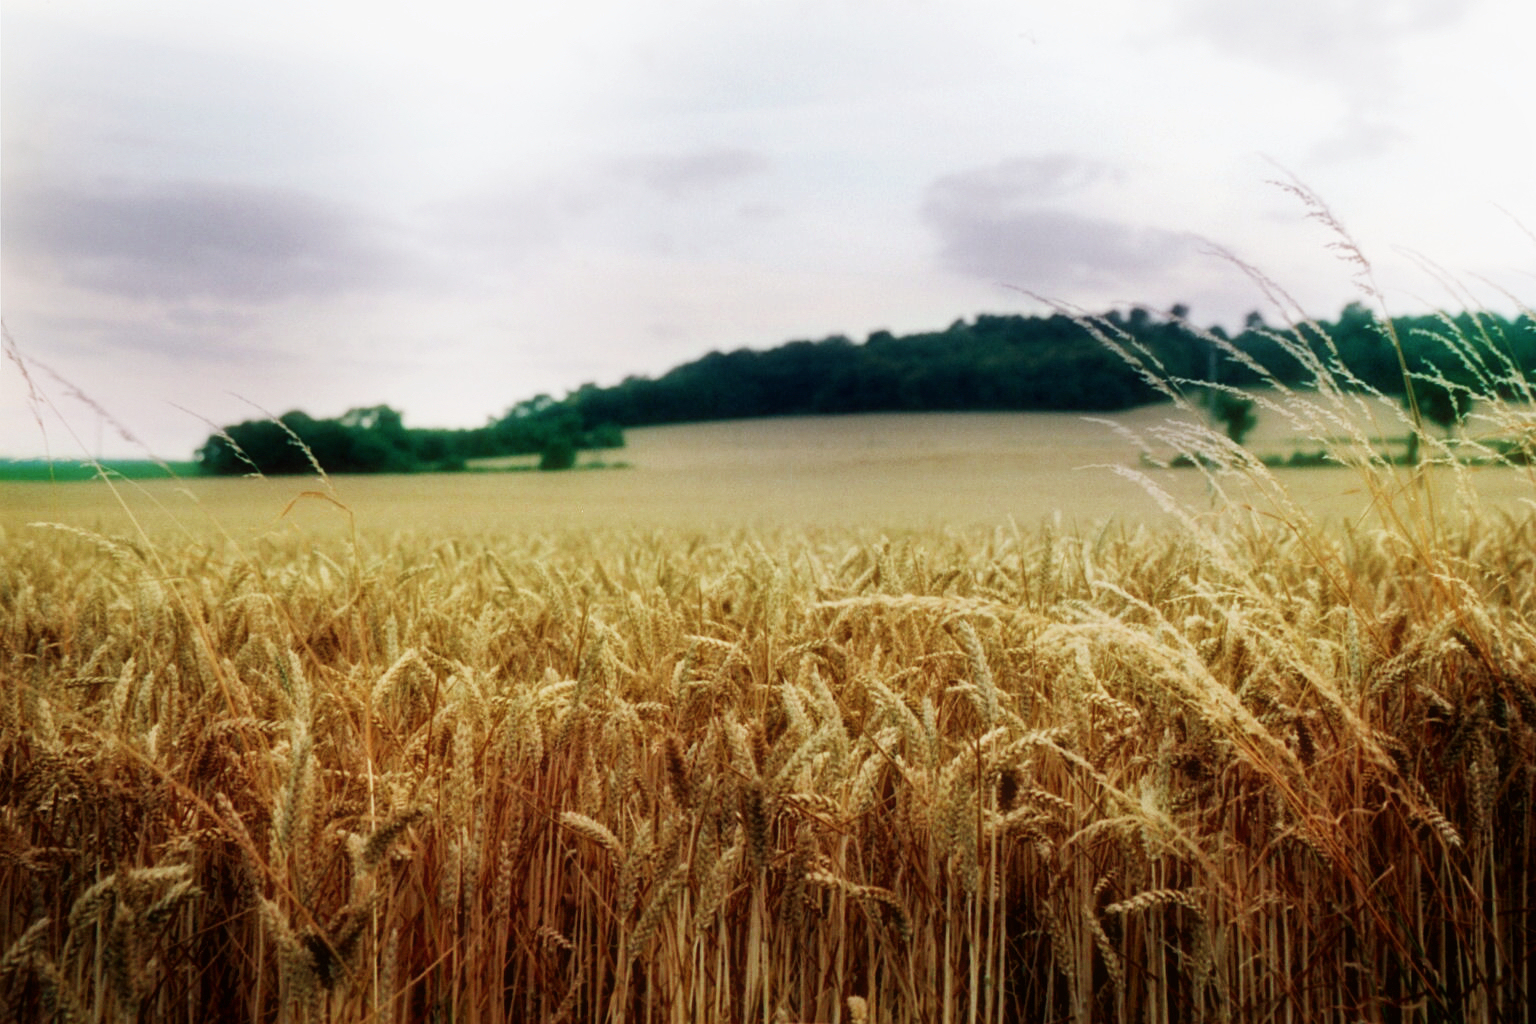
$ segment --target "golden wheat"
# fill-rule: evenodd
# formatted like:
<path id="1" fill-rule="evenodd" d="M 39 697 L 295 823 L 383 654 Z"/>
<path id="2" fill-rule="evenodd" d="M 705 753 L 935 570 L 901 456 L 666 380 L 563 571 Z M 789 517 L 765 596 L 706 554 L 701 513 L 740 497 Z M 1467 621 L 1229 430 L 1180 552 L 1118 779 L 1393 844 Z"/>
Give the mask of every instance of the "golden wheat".
<path id="1" fill-rule="evenodd" d="M 1474 1007 L 1518 1020 L 1529 985 L 1529 806 L 1536 765 L 1536 640 L 1525 621 L 1536 595 L 1531 577 L 1479 568 L 1522 557 L 1530 526 L 1513 519 L 1445 535 L 1462 553 L 1436 565 L 1456 586 L 1427 581 L 1379 540 L 1244 532 L 1207 560 L 1174 535 L 1096 544 L 1053 531 L 943 545 L 790 535 L 716 546 L 661 534 L 533 538 L 439 548 L 423 537 L 360 534 L 356 551 L 270 546 L 258 567 L 217 543 L 159 555 L 175 582 L 162 583 L 116 539 L 41 532 L 8 549 L 5 636 L 3 994 L 10 1007 L 66 1018 L 101 1008 L 190 1020 L 212 1011 L 299 1019 L 412 1018 L 445 1011 L 469 1020 L 692 1018 L 703 1012 L 801 1019 L 942 1019 L 1245 1017 L 1288 1009 L 1301 1019 L 1336 1020 L 1408 1006 Z M 666 586 L 635 564 L 637 542 L 671 563 Z M 401 573 L 394 566 L 436 557 L 448 571 Z M 853 598 L 873 565 L 887 593 Z M 1399 597 L 1428 587 L 1451 605 Z"/>
<path id="2" fill-rule="evenodd" d="M 1333 447 L 1373 501 L 1370 520 L 1313 522 L 1257 459 L 1187 420 L 1156 430 L 1146 449 L 1184 454 L 1216 496 L 1200 510 L 1159 491 L 1180 525 L 1168 530 L 1008 528 L 904 532 L 554 529 L 539 534 L 426 536 L 359 521 L 344 536 L 106 533 L 70 523 L 8 532 L 0 563 L 0 999 L 8 1019 L 606 1021 L 1072 1021 L 1536 1019 L 1532 802 L 1536 777 L 1536 516 L 1481 510 L 1453 444 L 1425 437 L 1435 465 L 1398 469 L 1370 451 L 1380 415 L 1315 352 L 1318 331 L 1302 322 L 1277 340 L 1319 376 L 1313 391 L 1273 388 L 1262 401 Z M 1526 414 L 1497 397 L 1524 379 L 1459 335 L 1449 342 L 1489 385 L 1478 414 L 1501 436 L 1526 436 Z M 322 479 L 321 499 L 343 507 L 337 481 Z M 1116 345 L 1110 321 L 1089 324 Z"/>

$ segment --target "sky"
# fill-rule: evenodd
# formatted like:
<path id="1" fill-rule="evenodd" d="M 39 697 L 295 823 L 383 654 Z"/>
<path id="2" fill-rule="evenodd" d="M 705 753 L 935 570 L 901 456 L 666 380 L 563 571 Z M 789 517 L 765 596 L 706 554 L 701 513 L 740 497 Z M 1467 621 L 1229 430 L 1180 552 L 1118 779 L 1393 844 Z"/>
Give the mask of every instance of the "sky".
<path id="1" fill-rule="evenodd" d="M 1323 200 L 1368 257 L 1390 312 L 1536 304 L 1536 73 L 1528 55 L 1536 9 L 1526 0 L 724 0 L 510 2 L 286 0 L 218 5 L 201 0 L 0 0 L 0 308 L 8 338 L 0 372 L 0 456 L 189 457 L 213 427 L 299 408 L 319 417 L 389 403 L 414 427 L 477 427 L 528 397 L 659 373 L 710 351 L 770 347 L 790 340 L 934 330 L 981 313 L 1045 313 L 1042 297 L 1088 309 L 1185 304 L 1196 323 L 1236 325 L 1255 308 L 1279 318 L 1242 265 L 1261 270 L 1312 316 L 1328 319 L 1363 294 L 1333 235 L 1282 182 L 1297 180 Z"/>

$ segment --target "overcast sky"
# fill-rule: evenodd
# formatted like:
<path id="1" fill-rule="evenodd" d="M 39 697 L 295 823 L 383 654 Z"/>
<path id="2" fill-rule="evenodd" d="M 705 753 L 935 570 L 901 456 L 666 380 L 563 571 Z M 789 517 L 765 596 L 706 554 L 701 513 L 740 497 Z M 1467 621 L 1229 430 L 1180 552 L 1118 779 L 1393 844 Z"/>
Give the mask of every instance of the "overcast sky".
<path id="1" fill-rule="evenodd" d="M 1530 56 L 1536 10 L 1528 0 L 926 0 L 412 1 L 0 0 L 3 17 L 3 316 L 34 381 L 94 453 L 143 454 L 69 393 L 76 387 L 162 458 L 186 458 L 217 424 L 300 408 L 320 417 L 383 402 L 403 410 L 409 426 L 477 426 L 521 399 L 663 370 L 707 352 L 841 334 L 937 329 L 982 312 L 1040 312 L 1018 288 L 1083 306 L 1188 304 L 1196 321 L 1234 323 L 1265 300 L 1232 264 L 1206 254 L 1212 242 L 1263 269 L 1322 318 L 1358 296 L 1326 233 L 1272 179 L 1291 172 L 1324 197 L 1372 257 L 1394 313 L 1462 303 L 1415 261 L 1443 267 L 1495 309 L 1536 301 L 1536 76 Z M 46 444 L 14 359 L 0 370 L 0 455 L 37 455 Z M 71 457 L 81 451 L 45 409 L 48 448 Z"/>

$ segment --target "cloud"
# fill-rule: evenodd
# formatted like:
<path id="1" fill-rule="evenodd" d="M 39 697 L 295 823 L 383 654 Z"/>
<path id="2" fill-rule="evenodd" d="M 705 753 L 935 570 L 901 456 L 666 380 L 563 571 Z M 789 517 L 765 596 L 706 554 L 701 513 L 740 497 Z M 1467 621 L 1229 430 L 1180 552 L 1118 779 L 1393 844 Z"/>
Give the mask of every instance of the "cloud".
<path id="1" fill-rule="evenodd" d="M 1224 52 L 1256 60 L 1280 70 L 1336 82 L 1360 99 L 1377 100 L 1393 92 L 1401 67 L 1392 47 L 1402 38 L 1446 28 L 1460 20 L 1478 0 L 1318 0 L 1296 0 L 1282 5 L 1263 0 L 1200 0 L 1191 7 L 1185 28 L 1212 40 Z"/>
<path id="2" fill-rule="evenodd" d="M 423 211 L 425 237 L 449 251 L 486 251 L 516 262 L 558 246 L 569 227 L 591 208 L 593 200 L 578 188 L 562 182 L 552 181 L 539 183 L 498 182 L 465 191 L 446 200 L 429 205 Z"/>
<path id="3" fill-rule="evenodd" d="M 1390 124 L 1368 120 L 1353 114 L 1338 129 L 1336 133 L 1321 140 L 1310 150 L 1312 158 L 1325 162 L 1364 160 L 1387 158 L 1395 149 L 1410 142 L 1412 137 L 1403 130 Z"/>
<path id="4" fill-rule="evenodd" d="M 425 234 L 440 245 L 486 251 L 516 263 L 570 245 L 595 244 L 658 254 L 716 242 L 749 224 L 773 216 L 774 206 L 741 199 L 736 187 L 762 175 L 772 166 L 768 156 L 753 149 L 719 148 L 694 151 L 609 157 L 530 179 L 507 174 L 425 209 Z"/>
<path id="5" fill-rule="evenodd" d="M 322 297 L 396 282 L 400 255 L 386 239 L 382 227 L 348 206 L 291 190 L 202 181 L 140 183 L 124 181 L 39 184 L 7 181 L 4 244 L 8 256 L 51 266 L 67 284 L 92 291 L 131 298 L 176 301 L 211 299 L 263 303 L 295 297 Z"/>
<path id="6" fill-rule="evenodd" d="M 1012 159 L 993 166 L 941 177 L 930 185 L 922 213 L 941 242 L 940 259 L 945 268 L 962 275 L 1039 289 L 1085 288 L 1114 289 L 1148 281 L 1191 256 L 1195 246 L 1187 236 L 1157 228 L 1134 225 L 1060 206 L 1060 200 L 1077 199 L 1092 184 L 1115 176 L 1109 167 L 1067 154 L 1031 159 Z"/>
<path id="7" fill-rule="evenodd" d="M 1101 162 L 1063 153 L 1031 158 L 1010 158 L 993 165 L 946 176 L 935 181 L 929 189 L 929 206 L 959 208 L 994 208 L 1020 201 L 1037 202 L 1061 198 L 1078 192 L 1111 175 L 1111 169 Z"/>
<path id="8" fill-rule="evenodd" d="M 626 158 L 613 162 L 613 173 L 622 180 L 632 180 L 671 199 L 688 198 L 766 172 L 772 163 L 764 153 L 744 149 L 723 148 L 689 153 Z"/>
<path id="9" fill-rule="evenodd" d="M 1296 0 L 1281 6 L 1262 0 L 1200 0 L 1191 8 L 1191 24 L 1220 42 L 1248 54 L 1281 62 L 1314 61 L 1324 57 L 1341 56 L 1364 45 L 1385 41 L 1398 36 L 1443 28 L 1455 22 L 1474 6 L 1477 0 L 1395 0 L 1389 4 L 1376 0 Z"/>

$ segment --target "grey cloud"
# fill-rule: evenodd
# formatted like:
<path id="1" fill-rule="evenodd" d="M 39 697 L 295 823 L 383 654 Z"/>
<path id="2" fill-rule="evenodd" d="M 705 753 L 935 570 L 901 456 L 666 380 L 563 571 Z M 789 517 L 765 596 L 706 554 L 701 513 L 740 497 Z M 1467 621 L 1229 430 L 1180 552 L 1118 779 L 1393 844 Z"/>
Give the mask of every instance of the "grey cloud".
<path id="1" fill-rule="evenodd" d="M 1065 197 L 1111 175 L 1108 165 L 1071 154 L 1051 154 L 1040 157 L 1008 159 L 988 167 L 974 169 L 940 178 L 929 187 L 929 208 L 968 209 L 993 209 L 1020 201 L 1035 202 Z"/>
<path id="2" fill-rule="evenodd" d="M 226 307 L 204 308 L 181 305 L 171 307 L 165 311 L 165 319 L 169 324 L 190 330 L 216 330 L 222 332 L 232 332 L 249 330 L 258 327 L 263 319 L 258 312 L 247 309 Z"/>
<path id="3" fill-rule="evenodd" d="M 1402 44 L 1415 36 L 1447 28 L 1460 21 L 1479 0 L 1294 0 L 1283 4 L 1260 0 L 1195 0 L 1181 27 L 1183 32 L 1208 39 L 1221 52 L 1260 64 L 1307 83 L 1321 83 L 1335 90 L 1347 108 L 1343 118 L 1313 150 L 1310 156 L 1326 164 L 1384 157 L 1409 137 L 1395 125 L 1404 76 L 1414 72 L 1405 65 Z"/>
<path id="4" fill-rule="evenodd" d="M 479 189 L 430 206 L 423 211 L 424 227 L 427 237 L 452 248 L 462 246 L 497 252 L 519 260 L 560 243 L 565 227 L 591 207 L 591 200 L 565 185 L 551 184 L 547 187 L 519 186 Z"/>
<path id="5" fill-rule="evenodd" d="M 498 253 L 516 262 L 558 247 L 581 232 L 610 232 L 613 236 L 646 239 L 645 246 L 667 249 L 672 233 L 690 227 L 703 237 L 720 228 L 720 209 L 711 201 L 721 189 L 765 173 L 772 163 L 764 153 L 742 149 L 716 149 L 691 152 L 610 158 L 543 179 L 496 181 L 425 209 L 425 230 L 430 237 L 449 246 L 463 245 Z M 774 208 L 749 201 L 735 205 L 732 225 L 771 217 Z M 671 203 L 661 208 L 654 198 L 658 194 Z"/>
<path id="6" fill-rule="evenodd" d="M 1016 213 L 992 219 L 952 218 L 938 224 L 943 243 L 942 258 L 947 268 L 969 276 L 1031 285 L 1110 287 L 1147 278 L 1190 255 L 1190 244 L 1183 236 L 1153 228 L 1139 228 L 1065 211 L 1042 210 Z"/>
<path id="7" fill-rule="evenodd" d="M 322 296 L 365 288 L 394 279 L 398 259 L 379 227 L 346 206 L 294 191 L 209 182 L 139 184 L 118 181 L 87 184 L 7 184 L 3 245 L 11 255 L 52 265 L 69 284 L 115 295 L 173 301 L 197 298 L 260 302 L 299 296 Z"/>
<path id="8" fill-rule="evenodd" d="M 1391 4 L 1375 0 L 1294 0 L 1284 5 L 1262 0 L 1200 0 L 1192 6 L 1189 24 L 1222 44 L 1250 55 L 1268 57 L 1277 61 L 1311 60 L 1342 55 L 1365 45 L 1407 34 L 1443 27 L 1459 19 L 1477 0 L 1397 0 Z"/>
<path id="9" fill-rule="evenodd" d="M 1044 200 L 1067 197 L 1111 172 L 1106 167 L 1066 155 L 1035 160 L 1016 160 L 939 179 L 931 185 L 922 212 L 941 243 L 940 258 L 947 270 L 981 279 L 1010 282 L 1034 288 L 1115 288 L 1146 281 L 1191 256 L 1195 247 L 1187 236 L 1153 227 L 1141 227 L 1054 206 L 1039 205 Z"/>
<path id="10" fill-rule="evenodd" d="M 619 177 L 636 181 L 669 198 L 682 198 L 764 173 L 771 166 L 768 157 L 760 152 L 742 149 L 718 149 L 692 153 L 662 155 L 622 159 L 615 162 L 612 168 Z"/>
<path id="11" fill-rule="evenodd" d="M 1258 60 L 1274 67 L 1337 82 L 1354 92 L 1374 96 L 1390 91 L 1399 68 L 1390 55 L 1391 45 L 1401 37 L 1445 27 L 1459 20 L 1478 0 L 1397 0 L 1391 4 L 1375 0 L 1295 0 L 1282 4 L 1264 0 L 1200 0 L 1191 6 L 1185 29 L 1207 37 L 1225 51 Z"/>
<path id="12" fill-rule="evenodd" d="M 117 363 L 127 356 L 136 367 L 138 357 L 171 361 L 180 368 L 202 363 L 244 368 L 270 365 L 279 353 L 272 340 L 260 334 L 260 316 L 232 311 L 225 314 L 175 307 L 110 314 L 84 314 L 45 309 L 24 311 L 19 318 L 22 326 L 11 328 L 26 338 L 45 338 L 51 352 L 73 359 L 89 359 Z"/>
<path id="13" fill-rule="evenodd" d="M 1323 140 L 1312 148 L 1311 155 L 1320 161 L 1331 162 L 1377 158 L 1386 156 L 1398 145 L 1409 138 L 1407 133 L 1389 124 L 1364 120 L 1357 116 L 1348 119 L 1335 134 Z"/>

